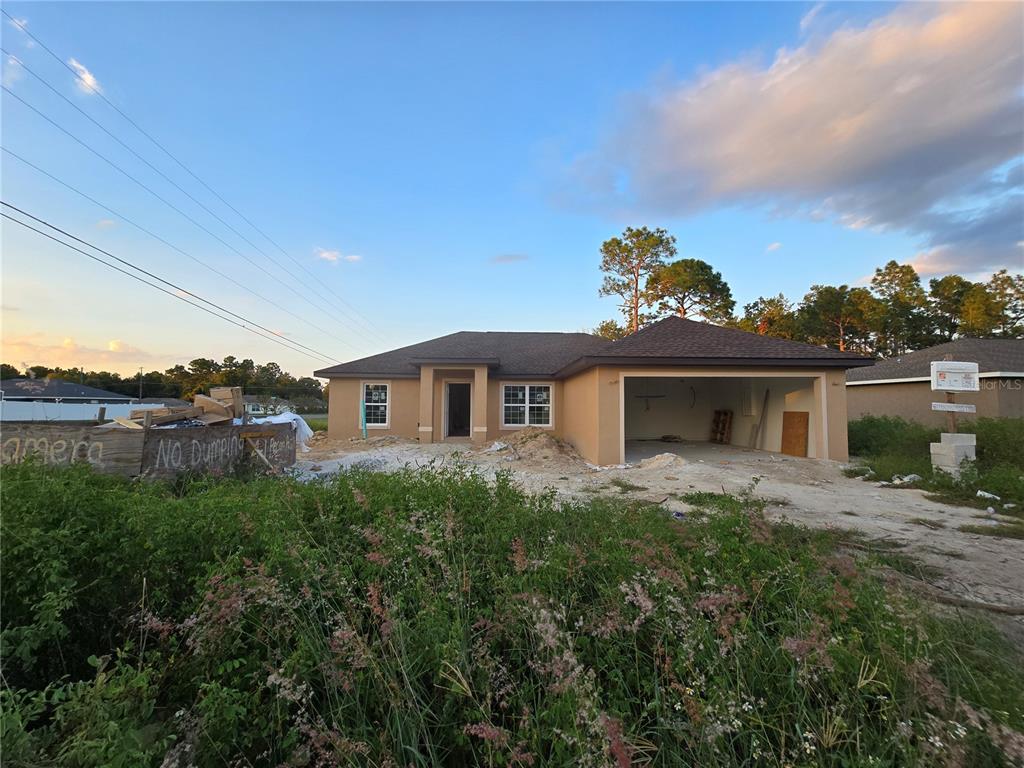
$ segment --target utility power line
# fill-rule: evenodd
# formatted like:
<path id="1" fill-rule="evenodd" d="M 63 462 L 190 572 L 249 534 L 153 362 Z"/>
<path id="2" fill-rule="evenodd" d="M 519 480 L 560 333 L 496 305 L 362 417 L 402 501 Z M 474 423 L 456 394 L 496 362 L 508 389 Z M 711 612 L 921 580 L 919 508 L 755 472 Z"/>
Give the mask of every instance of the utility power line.
<path id="1" fill-rule="evenodd" d="M 284 334 L 266 327 L 233 312 L 221 306 L 209 301 L 182 287 L 164 279 L 95 245 L 64 230 L 5 201 L 0 200 L 1 204 L 35 221 L 40 224 L 92 249 L 163 283 L 175 289 L 183 292 L 201 301 L 272 334 L 286 340 L 290 343 L 326 358 L 330 359 L 330 355 L 325 355 L 310 347 L 292 339 L 288 339 Z"/>
<path id="2" fill-rule="evenodd" d="M 6 85 L 0 84 L 1 89 L 29 109 L 34 112 L 63 133 L 146 191 L 200 229 L 205 232 L 273 280 L 278 279 L 270 272 L 226 241 L 204 225 L 108 158 L 48 116 L 16 94 Z M 319 312 L 324 311 L 312 302 L 307 296 L 289 285 L 281 282 L 282 287 L 286 288 Z M 321 332 L 339 341 L 346 343 L 344 339 L 319 326 L 314 326 Z"/>
<path id="3" fill-rule="evenodd" d="M 83 255 L 99 263 L 214 316 L 307 357 L 324 361 L 333 362 L 331 357 L 303 345 L 285 339 L 275 332 L 173 283 L 164 279 L 125 260 L 119 258 L 85 241 L 68 234 L 57 227 L 22 211 L 18 208 L 0 200 L 3 205 L 70 237 L 156 280 L 175 289 L 172 291 L 107 261 L 4 212 L 0 211 L 0 216 Z M 203 304 L 192 301 L 174 291 L 179 291 L 195 298 Z M 213 310 L 210 306 L 240 320 L 234 320 Z M 271 335 L 263 334 L 258 329 L 267 330 Z"/>
<path id="4" fill-rule="evenodd" d="M 226 221 L 124 141 L 63 94 L 43 77 L 31 69 L 19 58 L 0 47 L 0 52 L 12 59 L 22 68 L 130 153 L 166 181 L 259 253 L 280 269 L 280 265 L 266 252 L 233 227 Z M 296 280 L 301 286 L 311 291 L 330 307 L 330 299 L 322 295 L 315 285 Z M 352 317 L 346 312 L 346 320 L 358 323 L 358 318 Z M 285 269 L 284 274 L 294 279 Z"/>
<path id="5" fill-rule="evenodd" d="M 7 147 L 0 145 L 0 149 L 24 164 L 118 218 L 212 272 L 279 310 L 315 329 L 322 332 L 320 327 L 269 298 L 255 291 L 243 283 L 216 268 L 205 261 L 187 252 L 121 213 L 106 205 L 65 181 L 46 171 Z M 351 349 L 355 349 L 351 343 L 343 339 L 338 339 Z"/>
<path id="6" fill-rule="evenodd" d="M 64 67 L 80 82 L 101 99 L 155 146 L 159 149 L 214 196 L 314 280 L 319 280 L 306 266 L 296 259 L 225 199 L 126 113 L 106 97 L 104 93 L 87 80 L 30 31 L 27 27 L 5 10 L 0 8 L 1 12 L 9 19 L 11 23 L 35 42 Z M 349 310 L 353 313 L 356 322 L 361 325 L 377 338 L 383 340 L 377 331 L 342 297 L 335 291 L 328 288 L 331 294 Z M 221 221 L 244 240 L 252 245 L 246 238 L 217 217 Z M 204 207 L 212 215 L 216 215 Z"/>

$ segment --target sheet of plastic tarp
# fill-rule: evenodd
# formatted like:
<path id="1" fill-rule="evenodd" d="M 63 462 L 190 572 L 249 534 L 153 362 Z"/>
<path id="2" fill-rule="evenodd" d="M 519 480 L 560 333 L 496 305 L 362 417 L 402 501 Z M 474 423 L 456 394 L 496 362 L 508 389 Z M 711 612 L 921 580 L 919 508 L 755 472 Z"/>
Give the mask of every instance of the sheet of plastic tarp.
<path id="1" fill-rule="evenodd" d="M 292 423 L 297 443 L 303 452 L 309 452 L 307 441 L 312 437 L 314 433 L 305 420 L 297 414 L 286 411 L 280 414 L 257 418 L 252 419 L 252 423 L 260 424 L 269 423 L 277 424 L 286 423 Z M 242 423 L 237 418 L 234 423 Z"/>

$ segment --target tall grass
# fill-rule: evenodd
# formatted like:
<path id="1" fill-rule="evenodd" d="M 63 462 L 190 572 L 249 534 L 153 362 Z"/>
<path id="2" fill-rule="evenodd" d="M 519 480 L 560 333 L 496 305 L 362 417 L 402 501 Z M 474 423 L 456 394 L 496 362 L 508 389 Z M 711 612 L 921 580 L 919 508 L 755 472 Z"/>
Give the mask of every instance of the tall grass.
<path id="1" fill-rule="evenodd" d="M 492 484 L 460 467 L 385 475 L 356 471 L 308 485 L 288 479 L 194 479 L 156 486 L 97 476 L 82 467 L 58 470 L 28 465 L 2 469 L 2 573 L 4 682 L 0 731 L 5 765 L 371 765 L 375 766 L 880 765 L 1011 765 L 1024 723 L 1024 678 L 1018 656 L 974 617 L 938 618 L 884 587 L 850 556 L 837 552 L 835 535 L 767 524 L 753 498 L 712 497 L 684 522 L 671 519 L 659 507 L 614 500 L 561 504 L 552 495 L 526 496 L 505 477 Z"/>
<path id="2" fill-rule="evenodd" d="M 873 470 L 875 477 L 886 480 L 896 475 L 919 474 L 923 479 L 921 485 L 953 501 L 970 502 L 983 506 L 989 503 L 977 500 L 977 490 L 999 495 L 1004 502 L 1024 505 L 1024 419 L 1000 418 L 983 418 L 962 423 L 959 431 L 977 435 L 976 463 L 964 472 L 958 481 L 944 473 L 932 471 L 929 443 L 938 442 L 941 430 L 898 418 L 866 416 L 849 423 L 849 446 L 851 455 L 858 457 Z"/>

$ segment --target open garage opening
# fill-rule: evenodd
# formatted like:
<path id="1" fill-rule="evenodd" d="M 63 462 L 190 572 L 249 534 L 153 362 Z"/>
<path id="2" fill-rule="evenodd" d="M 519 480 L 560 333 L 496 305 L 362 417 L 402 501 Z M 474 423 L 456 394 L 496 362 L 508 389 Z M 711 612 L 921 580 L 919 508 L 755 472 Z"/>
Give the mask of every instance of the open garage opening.
<path id="1" fill-rule="evenodd" d="M 819 378 L 811 376 L 690 376 L 682 374 L 653 376 L 625 376 L 623 391 L 623 455 L 626 462 L 634 462 L 661 452 L 684 453 L 700 444 L 716 444 L 815 458 L 824 456 L 825 436 L 821 434 L 823 421 L 816 386 L 820 389 Z"/>

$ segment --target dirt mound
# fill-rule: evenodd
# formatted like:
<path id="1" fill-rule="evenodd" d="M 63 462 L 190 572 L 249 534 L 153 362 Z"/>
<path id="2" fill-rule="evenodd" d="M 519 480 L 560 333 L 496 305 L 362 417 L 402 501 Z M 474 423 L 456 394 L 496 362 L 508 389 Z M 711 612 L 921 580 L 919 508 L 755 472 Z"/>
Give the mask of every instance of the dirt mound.
<path id="1" fill-rule="evenodd" d="M 639 462 L 638 467 L 645 470 L 656 469 L 670 469 L 680 467 L 686 463 L 684 459 L 675 454 L 665 452 L 643 460 Z"/>
<path id="2" fill-rule="evenodd" d="M 314 432 L 313 436 L 308 439 L 307 444 L 312 445 L 329 442 L 330 439 L 326 430 Z"/>
<path id="3" fill-rule="evenodd" d="M 550 431 L 535 427 L 526 427 L 490 445 L 485 451 L 490 452 L 510 453 L 517 459 L 527 461 L 550 461 L 554 459 L 563 459 L 575 462 L 581 461 L 580 457 L 572 446 L 553 435 Z"/>

